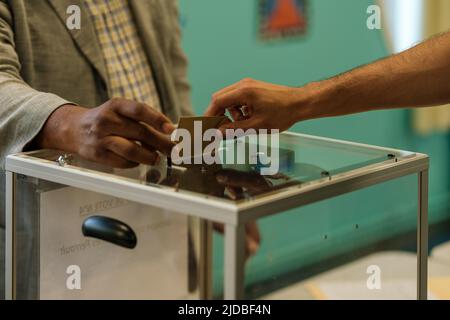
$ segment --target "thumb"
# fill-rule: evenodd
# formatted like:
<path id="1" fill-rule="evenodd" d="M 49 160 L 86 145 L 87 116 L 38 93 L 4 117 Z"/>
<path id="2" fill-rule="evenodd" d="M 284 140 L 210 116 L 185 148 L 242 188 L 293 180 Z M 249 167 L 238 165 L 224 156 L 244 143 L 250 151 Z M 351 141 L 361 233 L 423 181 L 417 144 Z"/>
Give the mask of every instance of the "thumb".
<path id="1" fill-rule="evenodd" d="M 240 89 L 235 89 L 220 95 L 215 96 L 211 102 L 205 113 L 206 116 L 215 116 L 224 114 L 226 110 L 234 106 L 246 105 L 245 101 L 244 101 L 247 94 L 246 90 Z"/>

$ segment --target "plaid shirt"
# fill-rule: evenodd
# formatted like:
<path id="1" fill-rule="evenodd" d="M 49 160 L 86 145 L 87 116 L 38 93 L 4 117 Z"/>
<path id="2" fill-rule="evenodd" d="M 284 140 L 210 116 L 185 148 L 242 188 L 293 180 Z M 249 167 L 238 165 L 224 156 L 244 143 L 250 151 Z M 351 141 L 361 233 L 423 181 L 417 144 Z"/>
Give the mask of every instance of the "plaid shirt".
<path id="1" fill-rule="evenodd" d="M 161 109 L 160 100 L 156 88 L 150 64 L 147 58 L 133 20 L 132 14 L 128 5 L 128 0 L 84 0 L 86 6 L 94 24 L 97 35 L 105 61 L 109 78 L 109 93 L 110 97 L 118 97 L 125 98 L 145 103 L 160 111 Z"/>

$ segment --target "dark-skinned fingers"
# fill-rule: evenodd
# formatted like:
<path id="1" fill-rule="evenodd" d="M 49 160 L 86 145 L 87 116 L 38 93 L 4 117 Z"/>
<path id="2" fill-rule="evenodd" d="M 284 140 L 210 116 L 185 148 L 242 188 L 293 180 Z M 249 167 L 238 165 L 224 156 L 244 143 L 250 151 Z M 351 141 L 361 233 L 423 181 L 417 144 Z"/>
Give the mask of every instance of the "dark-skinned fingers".
<path id="1" fill-rule="evenodd" d="M 118 124 L 113 128 L 110 129 L 111 133 L 110 135 L 123 137 L 131 140 L 138 141 L 143 143 L 148 144 L 150 139 L 148 129 L 142 124 L 138 122 L 125 117 L 121 116 L 120 124 Z"/>
<path id="2" fill-rule="evenodd" d="M 172 150 L 175 145 L 175 144 L 167 135 L 163 134 L 155 129 L 144 124 L 144 125 L 148 131 L 148 137 L 146 141 L 144 143 L 150 147 L 151 147 L 157 150 L 166 155 L 170 155 Z"/>
<path id="3" fill-rule="evenodd" d="M 114 99 L 110 102 L 115 111 L 124 116 L 134 120 L 138 122 L 143 122 L 161 132 L 165 134 L 171 134 L 175 130 L 175 126 L 172 123 L 166 116 L 145 104 L 123 99 Z"/>
<path id="4" fill-rule="evenodd" d="M 141 142 L 147 149 L 151 150 L 155 149 L 169 155 L 174 145 L 174 143 L 165 135 L 144 123 L 140 123 L 130 119 L 123 117 L 120 125 L 116 126 L 112 131 L 112 135 L 119 136 L 132 140 Z"/>
<path id="5" fill-rule="evenodd" d="M 142 164 L 153 165 L 160 159 L 157 153 L 137 144 L 136 142 L 117 136 L 110 136 L 105 138 L 103 142 L 104 146 L 110 151 L 123 158 L 129 161 Z"/>

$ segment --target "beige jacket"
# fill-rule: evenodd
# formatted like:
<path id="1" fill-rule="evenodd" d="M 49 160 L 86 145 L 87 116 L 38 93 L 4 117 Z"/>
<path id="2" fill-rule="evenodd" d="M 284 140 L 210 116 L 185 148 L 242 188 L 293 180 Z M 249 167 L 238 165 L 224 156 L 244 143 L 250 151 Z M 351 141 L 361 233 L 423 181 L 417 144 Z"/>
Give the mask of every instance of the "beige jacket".
<path id="1" fill-rule="evenodd" d="M 93 107 L 99 105 L 108 99 L 108 83 L 103 56 L 96 37 L 95 31 L 87 13 L 83 9 L 82 0 L 0 0 L 0 300 L 4 297 L 4 177 L 2 169 L 6 155 L 19 152 L 37 135 L 48 117 L 56 108 L 70 101 L 86 107 Z M 179 116 L 191 114 L 190 93 L 186 72 L 187 62 L 181 48 L 178 14 L 176 0 L 128 0 L 130 4 L 144 47 L 152 67 L 163 110 L 173 121 L 177 121 Z M 31 260 L 36 258 L 33 239 L 24 238 L 19 249 L 21 253 L 21 259 L 29 259 L 30 270 L 22 275 L 27 279 L 20 282 L 28 284 L 26 288 L 19 288 L 24 297 L 36 297 L 36 262 Z M 81 30 L 70 31 L 66 26 L 67 8 L 71 5 L 78 5 L 81 9 Z M 18 204 L 31 212 L 32 217 L 36 206 L 32 199 L 24 198 L 30 195 L 24 191 Z M 32 234 L 29 230 L 35 227 L 31 221 L 25 221 L 24 228 L 18 237 L 28 237 Z"/>
<path id="2" fill-rule="evenodd" d="M 93 26 L 81 0 L 0 0 L 0 164 L 2 168 L 7 154 L 19 152 L 36 136 L 49 116 L 55 109 L 69 101 L 87 107 L 97 106 L 108 100 L 108 82 L 106 69 L 101 50 Z M 180 115 L 192 114 L 190 102 L 190 89 L 187 79 L 187 61 L 181 47 L 177 0 L 128 0 L 147 55 L 153 69 L 156 84 L 161 100 L 163 112 L 176 122 Z M 71 30 L 65 25 L 69 15 L 66 11 L 70 5 L 78 5 L 81 9 L 81 30 Z"/>

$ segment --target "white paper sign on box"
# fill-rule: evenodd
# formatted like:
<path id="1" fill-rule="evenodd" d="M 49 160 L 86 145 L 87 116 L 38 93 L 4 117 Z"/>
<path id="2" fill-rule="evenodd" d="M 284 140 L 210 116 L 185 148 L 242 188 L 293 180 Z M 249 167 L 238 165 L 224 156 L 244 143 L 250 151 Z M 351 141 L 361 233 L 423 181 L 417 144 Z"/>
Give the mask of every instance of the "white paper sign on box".
<path id="1" fill-rule="evenodd" d="M 40 299 L 187 299 L 188 267 L 188 224 L 186 216 L 168 212 L 163 209 L 146 206 L 120 199 L 70 187 L 42 193 L 40 199 Z M 138 240 L 136 248 L 132 250 L 126 249 L 100 240 L 83 237 L 81 230 L 82 222 L 91 215 L 101 215 L 117 219 L 126 223 L 136 232 Z M 81 273 L 80 281 L 81 289 L 68 289 L 67 279 L 75 273 L 67 274 L 67 268 L 74 265 L 79 266 Z"/>

